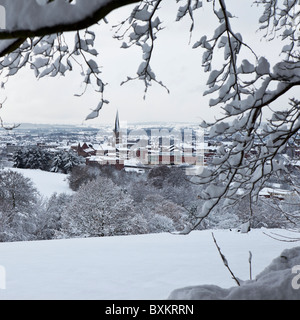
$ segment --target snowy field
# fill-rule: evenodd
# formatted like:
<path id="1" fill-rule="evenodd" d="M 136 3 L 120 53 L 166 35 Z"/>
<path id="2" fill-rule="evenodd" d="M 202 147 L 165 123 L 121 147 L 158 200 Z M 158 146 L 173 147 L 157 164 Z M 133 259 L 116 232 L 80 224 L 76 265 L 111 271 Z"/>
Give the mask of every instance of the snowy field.
<path id="1" fill-rule="evenodd" d="M 195 231 L 186 236 L 181 235 L 161 234 L 61 240 L 6 243 L 0 243 L 0 288 L 5 285 L 5 289 L 0 289 L 0 299 L 89 299 L 112 300 L 157 300 L 169 298 L 173 290 L 184 287 L 209 284 L 227 288 L 236 287 L 235 283 L 222 261 L 212 238 L 212 230 L 205 231 Z M 275 230 L 257 229 L 245 234 L 236 231 L 222 230 L 214 230 L 214 235 L 235 276 L 242 280 L 249 280 L 249 251 L 252 251 L 252 272 L 253 278 L 260 273 L 287 248 L 300 247 L 300 242 L 284 242 L 272 239 L 265 234 L 277 233 L 283 236 L 300 236 L 283 230 Z M 14 169 L 31 178 L 38 189 L 44 196 L 48 197 L 54 192 L 71 192 L 66 179 L 66 175 L 44 172 L 37 170 L 26 170 Z M 276 273 L 276 279 L 281 279 L 281 273 Z M 297 262 L 300 266 L 299 254 Z M 291 278 L 291 270 L 287 274 Z M 290 279 L 287 286 L 291 287 Z M 300 289 L 295 292 L 300 295 Z"/>
<path id="2" fill-rule="evenodd" d="M 211 231 L 196 231 L 187 236 L 164 234 L 80 239 L 9 243 L 0 243 L 0 264 L 6 269 L 6 290 L 0 290 L 0 299 L 90 299 L 113 300 L 127 300 L 166 299 L 174 289 L 193 285 L 212 284 L 227 288 L 232 287 L 236 285 L 222 262 L 212 239 Z M 234 231 L 224 231 L 216 230 L 214 234 L 236 277 L 245 280 L 249 279 L 249 269 L 248 258 L 250 249 L 253 255 L 252 268 L 254 277 L 259 273 L 286 248 L 294 248 L 295 244 L 276 241 L 263 234 L 262 230 L 254 230 L 247 234 L 241 234 Z"/>
<path id="3" fill-rule="evenodd" d="M 7 169 L 12 170 L 18 172 L 22 174 L 26 177 L 31 179 L 34 185 L 42 196 L 49 198 L 54 192 L 60 193 L 64 193 L 71 194 L 72 190 L 69 187 L 67 179 L 67 175 L 59 173 L 54 173 L 40 170 L 36 169 L 27 169 L 11 168 Z"/>

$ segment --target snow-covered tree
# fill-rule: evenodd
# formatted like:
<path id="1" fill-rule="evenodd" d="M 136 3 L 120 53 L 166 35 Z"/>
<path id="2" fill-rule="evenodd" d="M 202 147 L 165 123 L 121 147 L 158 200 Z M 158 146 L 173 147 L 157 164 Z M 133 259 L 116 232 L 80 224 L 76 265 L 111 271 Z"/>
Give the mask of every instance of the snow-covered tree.
<path id="1" fill-rule="evenodd" d="M 62 226 L 61 223 L 61 218 L 62 214 L 67 208 L 72 199 L 72 195 L 54 193 L 53 195 L 37 208 L 36 215 L 35 225 L 36 225 L 35 237 L 39 240 L 47 240 L 56 238 L 60 236 Z"/>
<path id="2" fill-rule="evenodd" d="M 65 236 L 74 237 L 96 237 L 118 235 L 136 234 L 145 233 L 147 229 L 145 221 L 142 216 L 135 211 L 131 197 L 109 179 L 101 177 L 82 185 L 73 197 L 71 202 L 62 215 L 62 231 Z"/>
<path id="3" fill-rule="evenodd" d="M 30 179 L 25 177 L 21 174 L 17 172 L 10 170 L 0 170 L 0 183 L 1 185 L 0 190 L 1 208 L 8 208 L 8 210 L 13 209 L 19 210 L 20 209 L 28 206 L 34 201 L 37 191 L 33 185 Z"/>
<path id="4" fill-rule="evenodd" d="M 49 165 L 52 157 L 50 152 L 48 150 L 44 150 L 40 148 L 36 147 L 37 148 L 32 148 L 28 150 L 27 151 L 27 159 L 26 168 L 36 169 L 45 170 L 45 171 L 49 170 Z"/>
<path id="5" fill-rule="evenodd" d="M 38 199 L 38 193 L 30 179 L 26 178 L 20 173 L 9 170 L 1 170 L 0 173 L 0 241 L 32 240 L 31 236 L 35 231 L 35 209 Z"/>
<path id="6" fill-rule="evenodd" d="M 74 191 L 77 191 L 81 185 L 86 183 L 97 178 L 97 176 L 99 176 L 101 171 L 98 167 L 94 167 L 83 165 L 76 165 L 78 166 L 74 166 L 69 174 L 68 179 L 70 188 Z"/>
<path id="7" fill-rule="evenodd" d="M 186 222 L 186 212 L 184 208 L 166 199 L 157 193 L 155 194 L 145 194 L 142 202 L 138 206 L 141 213 L 146 219 L 148 223 L 149 227 L 149 232 L 153 233 L 160 232 L 164 232 L 179 231 L 183 230 Z"/>
<path id="8" fill-rule="evenodd" d="M 255 52 L 253 48 L 247 44 L 247 39 L 237 30 L 232 22 L 235 16 L 234 8 L 229 8 L 231 2 L 224 0 L 177 0 L 177 22 L 190 18 L 191 24 L 190 32 L 194 31 L 195 22 L 201 20 L 202 9 L 205 2 L 205 10 L 211 10 L 217 18 L 210 34 L 204 32 L 193 45 L 193 49 L 200 49 L 202 56 L 201 62 L 208 75 L 206 95 L 211 95 L 210 106 L 222 108 L 223 115 L 212 123 L 205 122 L 201 125 L 209 131 L 210 137 L 223 136 L 233 142 L 229 147 L 219 147 L 217 157 L 212 161 L 213 168 L 206 167 L 199 178 L 199 183 L 205 185 L 205 191 L 201 194 L 205 203 L 195 225 L 199 224 L 225 199 L 225 205 L 233 204 L 241 198 L 250 196 L 251 201 L 257 199 L 259 191 L 273 172 L 283 169 L 283 162 L 280 158 L 280 152 L 297 134 L 300 127 L 300 103 L 298 98 L 293 95 L 292 90 L 300 85 L 299 24 L 299 2 L 295 0 L 256 0 L 252 2 L 257 6 L 258 28 L 269 42 L 280 39 L 281 52 L 276 61 L 271 61 Z M 162 81 L 157 78 L 151 66 L 151 59 L 155 50 L 155 41 L 164 28 L 159 9 L 168 0 L 92 0 L 88 1 L 40 0 L 14 1 L 0 0 L 0 4 L 6 8 L 6 26 L 0 33 L 1 73 L 9 78 L 26 65 L 30 65 L 37 77 L 56 76 L 73 70 L 73 62 L 80 65 L 85 86 L 93 85 L 100 94 L 99 104 L 86 119 L 97 117 L 106 100 L 103 95 L 105 86 L 96 57 L 98 53 L 95 47 L 96 33 L 89 28 L 102 20 L 112 10 L 128 4 L 137 2 L 130 16 L 125 18 L 116 29 L 116 38 L 122 41 L 122 48 L 127 49 L 136 46 L 142 50 L 142 61 L 135 76 L 130 76 L 123 83 L 137 79 L 143 81 L 146 92 L 153 82 L 165 87 Z M 68 31 L 74 31 L 74 43 L 67 43 L 63 33 Z M 275 102 L 281 98 L 282 110 L 271 109 Z M 271 114 L 263 125 L 266 111 Z M 221 63 L 219 57 L 223 56 Z"/>
<path id="9" fill-rule="evenodd" d="M 50 169 L 50 165 L 52 158 L 52 154 L 47 150 L 37 147 L 28 148 L 24 147 L 16 151 L 13 155 L 13 159 L 14 167 L 19 168 L 34 169 L 38 169 L 42 170 L 47 171 Z"/>
<path id="10" fill-rule="evenodd" d="M 13 158 L 12 156 L 13 162 L 13 166 L 16 168 L 25 168 L 24 157 L 24 153 L 22 149 L 19 149 L 13 153 Z"/>
<path id="11" fill-rule="evenodd" d="M 73 168 L 82 164 L 84 160 L 83 159 L 83 158 L 77 155 L 72 151 L 66 152 L 68 151 L 61 151 L 56 153 L 52 159 L 50 171 L 53 172 L 59 172 L 67 174 L 71 172 L 72 168 Z"/>

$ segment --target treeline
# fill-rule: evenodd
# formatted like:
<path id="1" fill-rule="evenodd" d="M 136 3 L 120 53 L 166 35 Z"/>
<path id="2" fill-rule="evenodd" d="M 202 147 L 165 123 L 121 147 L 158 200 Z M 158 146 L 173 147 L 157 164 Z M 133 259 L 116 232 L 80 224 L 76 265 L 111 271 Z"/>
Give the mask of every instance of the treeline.
<path id="1" fill-rule="evenodd" d="M 76 166 L 69 175 L 70 187 L 75 190 L 73 195 L 63 194 L 54 194 L 48 199 L 43 199 L 33 185 L 31 180 L 24 177 L 21 173 L 11 170 L 0 170 L 0 241 L 17 241 L 42 240 L 77 237 L 91 237 L 168 232 L 183 229 L 188 219 L 187 210 L 173 201 L 171 197 L 166 196 L 172 193 L 171 189 L 176 190 L 176 176 L 172 181 L 171 176 L 165 182 L 170 188 L 156 187 L 154 182 L 160 178 L 163 182 L 163 177 L 156 177 L 152 181 L 148 181 L 147 176 L 123 171 L 118 171 L 108 166 L 101 169 L 84 166 Z M 184 194 L 181 194 L 181 200 L 185 200 Z"/>
<path id="2" fill-rule="evenodd" d="M 67 174 L 71 172 L 74 167 L 84 163 L 84 159 L 71 150 L 55 150 L 53 151 L 39 147 L 35 147 L 29 148 L 23 147 L 14 152 L 13 157 L 13 165 L 15 168 L 32 169 L 39 169 L 44 171 L 57 172 Z"/>
<path id="3" fill-rule="evenodd" d="M 54 194 L 48 199 L 42 198 L 34 187 L 31 181 L 18 172 L 11 170 L 0 170 L 0 241 L 14 241 L 45 240 L 63 238 L 112 236 L 181 231 L 188 225 L 193 223 L 201 208 L 202 202 L 199 198 L 201 187 L 188 181 L 184 171 L 179 168 L 170 168 L 166 166 L 158 166 L 143 174 L 133 172 L 119 171 L 109 166 L 100 167 L 76 166 L 68 174 L 70 188 L 75 192 L 71 195 L 63 194 Z M 233 207 L 220 206 L 201 224 L 200 229 L 227 228 L 235 228 L 251 218 L 251 228 L 268 227 L 290 227 L 296 224 L 296 212 L 299 208 L 299 200 L 292 197 L 286 201 L 280 202 L 273 199 L 261 199 L 255 204 L 249 205 L 249 199 L 243 198 Z M 293 213 L 293 219 L 288 213 Z"/>

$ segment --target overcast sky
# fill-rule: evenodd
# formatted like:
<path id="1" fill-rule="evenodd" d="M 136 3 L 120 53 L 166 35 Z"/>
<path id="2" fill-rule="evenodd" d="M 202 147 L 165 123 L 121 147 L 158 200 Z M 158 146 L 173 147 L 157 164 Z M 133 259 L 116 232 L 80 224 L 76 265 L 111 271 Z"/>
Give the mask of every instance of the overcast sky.
<path id="1" fill-rule="evenodd" d="M 116 111 L 119 110 L 120 120 L 130 122 L 166 121 L 171 122 L 200 122 L 204 119 L 210 121 L 218 114 L 218 109 L 209 109 L 208 104 L 209 97 L 203 97 L 208 74 L 204 73 L 201 64 L 203 51 L 201 49 L 193 50 L 191 46 L 205 34 L 212 35 L 217 22 L 210 9 L 212 4 L 204 2 L 204 8 L 197 11 L 199 15 L 190 46 L 189 41 L 190 36 L 189 31 L 190 21 L 175 22 L 176 12 L 176 5 L 172 5 L 170 0 L 164 2 L 169 4 L 161 8 L 160 17 L 165 28 L 160 34 L 156 44 L 151 66 L 156 74 L 157 79 L 162 81 L 171 90 L 169 95 L 164 88 L 155 84 L 149 90 L 145 101 L 143 99 L 144 87 L 142 82 L 136 81 L 120 86 L 121 82 L 128 76 L 135 76 L 136 72 L 141 61 L 141 54 L 140 50 L 120 49 L 121 43 L 112 38 L 113 32 L 110 27 L 128 16 L 134 6 L 129 6 L 116 10 L 108 16 L 109 26 L 103 24 L 95 30 L 97 34 L 98 44 L 97 48 L 100 53 L 98 60 L 103 69 L 103 81 L 109 83 L 105 92 L 105 98 L 109 100 L 111 104 L 105 106 L 96 120 L 85 122 L 85 118 L 99 102 L 99 95 L 91 89 L 80 98 L 73 95 L 82 91 L 81 83 L 82 79 L 78 71 L 69 73 L 64 77 L 56 78 L 43 78 L 37 82 L 31 70 L 24 70 L 14 77 L 10 79 L 1 95 L 2 101 L 6 95 L 7 100 L 0 114 L 4 121 L 9 123 L 16 122 L 50 123 L 65 124 L 96 124 L 113 123 Z M 270 43 L 259 42 L 262 35 L 255 33 L 258 27 L 257 23 L 261 10 L 251 6 L 252 0 L 228 0 L 227 5 L 230 12 L 238 17 L 232 22 L 236 31 L 242 33 L 245 41 L 250 43 L 260 53 L 274 58 L 274 46 Z"/>

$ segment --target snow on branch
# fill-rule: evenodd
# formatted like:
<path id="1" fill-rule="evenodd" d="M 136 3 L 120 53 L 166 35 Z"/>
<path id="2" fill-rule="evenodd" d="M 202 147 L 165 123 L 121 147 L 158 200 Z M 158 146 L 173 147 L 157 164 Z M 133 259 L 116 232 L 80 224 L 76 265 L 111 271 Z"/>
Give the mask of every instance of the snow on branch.
<path id="1" fill-rule="evenodd" d="M 53 0 L 48 2 L 36 0 L 16 0 L 12 1 L 8 0 L 0 0 L 0 5 L 5 8 L 6 20 L 5 29 L 0 31 L 0 39 L 28 38 L 29 37 L 43 36 L 59 32 L 71 31 L 75 31 L 87 28 L 95 24 L 106 16 L 110 12 L 115 9 L 138 1 L 139 0 L 89 0 L 88 3 L 84 0 L 78 0 L 72 5 L 72 1 L 58 0 Z"/>
<path id="2" fill-rule="evenodd" d="M 95 34 L 87 28 L 97 23 L 113 10 L 119 7 L 133 3 L 139 0 L 89 0 L 87 5 L 86 0 L 16 0 L 12 1 L 0 0 L 0 5 L 5 15 L 5 28 L 0 29 L 0 57 L 4 57 L 0 62 L 0 74 L 4 76 L 4 80 L 1 85 L 3 87 L 8 78 L 16 74 L 19 70 L 27 65 L 33 70 L 37 78 L 48 76 L 54 77 L 59 74 L 63 75 L 68 71 L 72 71 L 74 64 L 78 65 L 84 78 L 85 87 L 82 93 L 76 96 L 81 96 L 86 90 L 88 85 L 93 85 L 100 94 L 100 101 L 98 105 L 86 119 L 91 119 L 97 117 L 104 103 L 108 103 L 103 96 L 105 84 L 99 76 L 100 72 L 97 62 L 92 58 L 99 54 L 94 47 Z M 67 31 L 76 31 L 73 50 L 65 40 L 63 33 Z"/>
<path id="3" fill-rule="evenodd" d="M 299 7 L 295 1 L 255 1 L 265 6 L 263 15 L 260 20 L 261 28 L 270 27 L 271 20 L 279 22 L 271 31 L 280 34 L 283 40 L 282 59 L 273 65 L 264 57 L 259 57 L 243 40 L 241 35 L 232 29 L 230 19 L 234 16 L 227 10 L 225 0 L 213 1 L 213 10 L 219 21 L 219 25 L 210 39 L 207 34 L 194 44 L 193 48 L 204 48 L 202 63 L 205 71 L 209 73 L 207 84 L 208 88 L 204 95 L 217 95 L 210 99 L 210 107 L 219 106 L 223 111 L 223 115 L 213 123 L 203 122 L 202 127 L 209 132 L 211 138 L 220 137 L 233 143 L 220 146 L 210 168 L 206 167 L 199 177 L 199 182 L 207 188 L 202 192 L 201 197 L 205 202 L 196 222 L 195 227 L 199 225 L 212 211 L 215 207 L 221 203 L 226 206 L 235 204 L 242 199 L 249 196 L 253 202 L 257 199 L 259 192 L 274 172 L 285 171 L 285 160 L 281 155 L 282 151 L 297 134 L 300 128 L 300 115 L 299 100 L 290 97 L 286 111 L 272 111 L 271 105 L 300 84 L 300 76 L 299 33 Z M 216 51 L 220 52 L 220 48 L 224 52 L 223 65 L 218 69 L 213 69 Z M 266 109 L 273 112 L 271 116 L 264 125 L 262 121 Z M 247 59 L 239 57 L 243 47 L 250 53 Z M 269 37 L 270 29 L 265 36 Z"/>
<path id="4" fill-rule="evenodd" d="M 162 0 L 153 0 L 151 1 L 142 1 L 133 11 L 130 17 L 123 21 L 118 25 L 113 27 L 116 29 L 115 38 L 123 42 L 121 48 L 127 49 L 135 45 L 141 48 L 143 53 L 142 59 L 143 59 L 138 68 L 136 77 L 127 77 L 127 79 L 121 83 L 122 85 L 130 81 L 138 79 L 143 81 L 145 86 L 145 92 L 144 99 L 148 89 L 153 81 L 163 87 L 169 92 L 168 88 L 161 81 L 157 80 L 156 75 L 151 68 L 150 64 L 158 32 L 164 28 L 161 25 L 162 23 L 157 13 Z"/>

